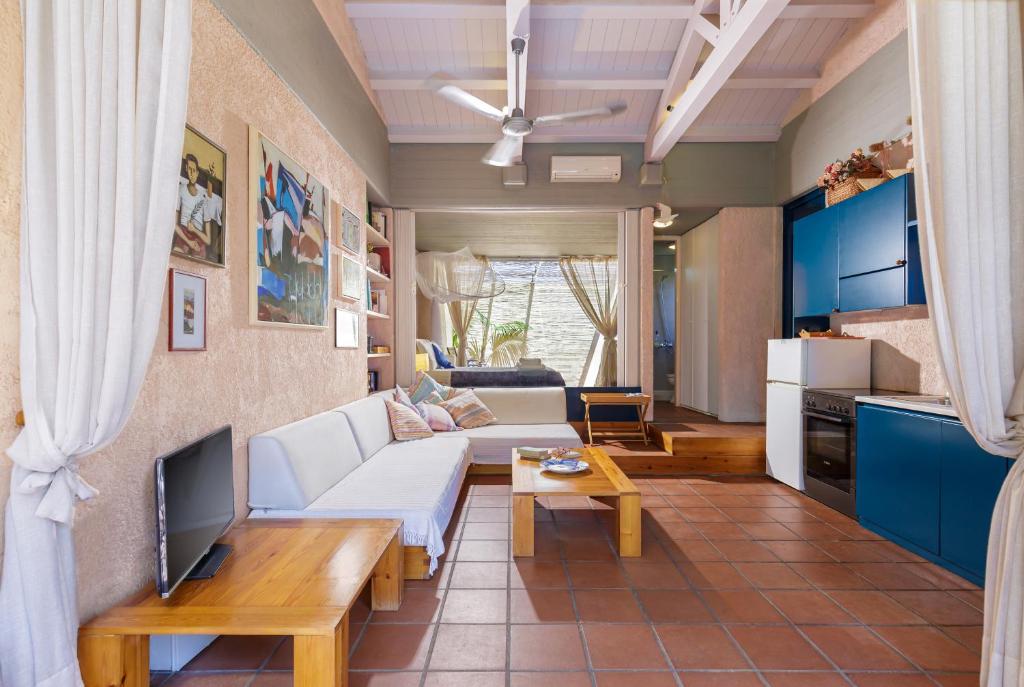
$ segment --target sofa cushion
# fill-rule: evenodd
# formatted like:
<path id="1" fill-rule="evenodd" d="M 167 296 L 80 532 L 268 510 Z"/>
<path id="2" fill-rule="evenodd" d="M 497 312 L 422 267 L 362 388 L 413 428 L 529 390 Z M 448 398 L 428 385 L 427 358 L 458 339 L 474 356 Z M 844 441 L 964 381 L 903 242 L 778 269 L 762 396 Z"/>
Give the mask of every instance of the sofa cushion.
<path id="1" fill-rule="evenodd" d="M 362 464 L 362 456 L 348 421 L 344 415 L 334 412 L 325 412 L 251 437 L 249 441 L 249 506 L 255 508 L 304 508 Z"/>
<path id="2" fill-rule="evenodd" d="M 384 400 L 391 395 L 392 391 L 384 391 L 334 409 L 334 411 L 346 416 L 351 427 L 364 461 L 368 459 L 393 440 L 393 436 Z"/>
<path id="3" fill-rule="evenodd" d="M 457 424 L 464 429 L 476 428 L 494 423 L 496 419 L 487 406 L 476 396 L 472 390 L 464 390 L 449 399 L 437 404 L 441 408 L 448 412 Z"/>
<path id="4" fill-rule="evenodd" d="M 433 435 L 433 431 L 425 418 L 421 416 L 417 407 L 405 405 L 396 401 L 385 399 L 386 406 L 393 435 L 397 441 L 406 441 L 426 438 Z"/>
<path id="5" fill-rule="evenodd" d="M 582 447 L 583 443 L 579 436 L 569 424 L 547 424 L 509 425 L 493 424 L 456 433 L 435 433 L 435 440 L 449 440 L 453 438 L 467 438 L 472 446 L 473 462 L 483 464 L 511 464 L 513 449 L 522 446 L 528 446 L 542 448 L 569 447 Z"/>
<path id="6" fill-rule="evenodd" d="M 554 424 L 567 422 L 565 392 L 563 387 L 534 387 L 520 388 L 498 387 L 474 387 L 474 391 L 479 399 L 486 405 L 497 418 L 497 424 L 523 425 L 530 424 Z"/>
<path id="7" fill-rule="evenodd" d="M 403 544 L 407 546 L 425 546 L 431 558 L 430 573 L 436 569 L 437 559 L 445 550 L 443 538 L 456 504 L 470 459 L 469 442 L 463 438 L 441 440 L 433 438 L 391 444 L 381 450 L 303 510 L 270 510 L 254 511 L 251 517 L 344 518 L 400 518 L 404 520 Z"/>

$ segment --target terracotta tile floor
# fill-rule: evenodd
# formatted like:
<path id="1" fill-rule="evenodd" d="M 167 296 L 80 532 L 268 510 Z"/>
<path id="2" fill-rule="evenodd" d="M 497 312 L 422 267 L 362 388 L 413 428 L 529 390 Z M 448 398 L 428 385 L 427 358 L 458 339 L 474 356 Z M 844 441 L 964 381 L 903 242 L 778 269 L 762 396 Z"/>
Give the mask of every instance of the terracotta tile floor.
<path id="1" fill-rule="evenodd" d="M 540 501 L 536 513 L 536 558 L 510 561 L 509 480 L 496 478 L 470 479 L 450 530 L 446 562 L 431 581 L 408 582 L 403 608 L 395 613 L 370 613 L 364 599 L 352 615 L 351 687 L 482 687 L 501 686 L 677 687 L 970 685 L 978 681 L 983 595 L 975 586 L 871 534 L 848 519 L 767 478 L 697 478 L 636 480 L 651 506 L 644 508 L 644 557 L 619 560 L 611 539 L 612 510 L 582 499 Z M 152 676 L 163 687 L 284 687 L 291 684 L 290 639 L 221 637 L 180 672 Z"/>

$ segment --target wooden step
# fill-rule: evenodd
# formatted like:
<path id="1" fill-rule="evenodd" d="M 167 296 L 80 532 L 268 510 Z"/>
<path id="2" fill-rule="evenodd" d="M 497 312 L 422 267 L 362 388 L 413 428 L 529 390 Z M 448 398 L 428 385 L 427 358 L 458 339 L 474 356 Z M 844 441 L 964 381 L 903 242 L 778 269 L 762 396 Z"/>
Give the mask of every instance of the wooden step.
<path id="1" fill-rule="evenodd" d="M 765 438 L 763 425 L 748 423 L 653 423 L 648 426 L 653 441 L 667 453 L 676 458 L 688 469 L 712 472 L 761 473 L 765 472 Z"/>

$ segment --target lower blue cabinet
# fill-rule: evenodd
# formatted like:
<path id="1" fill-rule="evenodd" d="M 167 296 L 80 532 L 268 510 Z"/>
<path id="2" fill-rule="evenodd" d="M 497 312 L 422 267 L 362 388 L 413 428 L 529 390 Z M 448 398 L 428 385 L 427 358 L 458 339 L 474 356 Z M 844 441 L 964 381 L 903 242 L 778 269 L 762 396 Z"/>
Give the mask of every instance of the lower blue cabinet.
<path id="1" fill-rule="evenodd" d="M 857 512 L 863 525 L 906 546 L 978 584 L 983 584 L 989 531 L 995 502 L 1009 467 L 1008 459 L 992 455 L 981 449 L 960 422 L 940 416 L 863 404 L 857 408 Z"/>
<path id="2" fill-rule="evenodd" d="M 984 577 L 988 538 L 993 510 L 999 491 L 1008 471 L 1008 459 L 990 454 L 981 449 L 960 422 L 942 421 L 942 453 L 941 457 L 942 487 L 940 533 L 940 551 L 942 558 L 980 577 Z"/>
<path id="3" fill-rule="evenodd" d="M 941 422 L 928 416 L 869 405 L 860 405 L 857 414 L 857 437 L 856 496 L 858 516 L 863 520 L 876 524 L 888 532 L 922 549 L 935 554 L 939 553 Z"/>

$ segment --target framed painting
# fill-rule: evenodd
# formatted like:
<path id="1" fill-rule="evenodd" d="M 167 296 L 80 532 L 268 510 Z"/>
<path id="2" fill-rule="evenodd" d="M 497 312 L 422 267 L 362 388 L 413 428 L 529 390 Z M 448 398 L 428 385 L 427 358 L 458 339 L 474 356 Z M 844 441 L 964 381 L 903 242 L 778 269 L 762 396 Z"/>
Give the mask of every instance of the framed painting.
<path id="1" fill-rule="evenodd" d="M 341 294 L 342 298 L 358 301 L 360 298 L 363 290 L 362 267 L 361 263 L 347 255 L 342 255 L 342 275 Z"/>
<path id="2" fill-rule="evenodd" d="M 342 215 L 341 244 L 343 248 L 355 254 L 360 254 L 360 238 L 361 222 L 359 216 L 344 207 Z"/>
<path id="3" fill-rule="evenodd" d="M 169 272 L 169 351 L 206 351 L 206 288 L 207 282 L 205 277 L 171 268 Z"/>
<path id="4" fill-rule="evenodd" d="M 359 332 L 359 320 L 357 314 L 341 308 L 335 308 L 335 347 L 340 348 L 353 349 L 358 348 Z"/>
<path id="5" fill-rule="evenodd" d="M 249 144 L 250 200 L 249 224 L 250 238 L 250 321 L 257 324 L 281 325 L 324 328 L 328 326 L 328 306 L 330 287 L 329 197 L 326 187 L 261 133 L 250 126 Z"/>
<path id="6" fill-rule="evenodd" d="M 226 261 L 225 218 L 225 192 L 226 152 L 190 126 L 186 125 L 176 200 L 172 254 L 224 268 Z"/>

